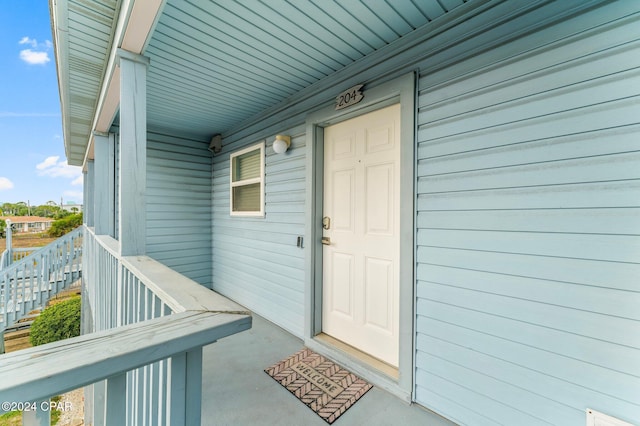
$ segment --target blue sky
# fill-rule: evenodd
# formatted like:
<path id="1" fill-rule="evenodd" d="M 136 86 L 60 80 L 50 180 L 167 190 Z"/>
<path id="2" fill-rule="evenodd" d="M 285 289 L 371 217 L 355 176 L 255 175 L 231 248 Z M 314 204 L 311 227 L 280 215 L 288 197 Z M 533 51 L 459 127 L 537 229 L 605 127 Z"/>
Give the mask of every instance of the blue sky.
<path id="1" fill-rule="evenodd" d="M 15 0 L 2 2 L 0 13 L 0 203 L 9 202 L 28 201 L 33 205 L 43 204 L 48 201 L 82 202 L 82 181 L 80 168 L 67 165 L 64 153 L 60 107 L 48 4 L 47 0 Z"/>

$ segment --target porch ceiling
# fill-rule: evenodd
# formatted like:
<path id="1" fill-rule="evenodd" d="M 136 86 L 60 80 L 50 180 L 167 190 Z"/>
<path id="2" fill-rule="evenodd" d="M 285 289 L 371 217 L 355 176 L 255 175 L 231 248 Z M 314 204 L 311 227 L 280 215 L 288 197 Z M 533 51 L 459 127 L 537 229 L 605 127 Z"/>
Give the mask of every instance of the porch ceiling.
<path id="1" fill-rule="evenodd" d="M 305 1 L 283 0 L 166 0 L 142 54 L 150 58 L 147 91 L 148 128 L 189 135 L 205 140 L 215 133 L 223 133 L 260 112 L 273 107 L 307 87 L 423 26 L 470 0 L 309 0 Z M 53 4 L 68 3 L 68 40 L 62 50 L 58 49 L 58 62 L 67 154 L 71 164 L 82 164 L 88 144 L 102 86 L 113 38 L 119 1 L 108 2 L 84 0 L 51 0 Z M 105 5 L 102 10 L 96 12 L 97 5 Z"/>
<path id="2" fill-rule="evenodd" d="M 56 54 L 56 58 L 62 111 L 62 121 L 65 143 L 65 152 L 70 164 L 82 164 L 92 127 L 92 123 L 111 45 L 120 4 L 119 0 L 50 0 L 50 7 Z"/>

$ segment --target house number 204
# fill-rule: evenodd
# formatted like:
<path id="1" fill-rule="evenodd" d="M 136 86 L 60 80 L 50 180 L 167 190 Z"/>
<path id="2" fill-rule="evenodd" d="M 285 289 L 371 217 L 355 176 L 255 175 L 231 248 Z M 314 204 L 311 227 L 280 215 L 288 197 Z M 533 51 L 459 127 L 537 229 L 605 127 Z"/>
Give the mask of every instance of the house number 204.
<path id="1" fill-rule="evenodd" d="M 335 109 L 338 110 L 354 105 L 360 102 L 364 97 L 361 88 L 364 86 L 361 84 L 348 89 L 340 94 L 336 97 L 336 104 Z"/>

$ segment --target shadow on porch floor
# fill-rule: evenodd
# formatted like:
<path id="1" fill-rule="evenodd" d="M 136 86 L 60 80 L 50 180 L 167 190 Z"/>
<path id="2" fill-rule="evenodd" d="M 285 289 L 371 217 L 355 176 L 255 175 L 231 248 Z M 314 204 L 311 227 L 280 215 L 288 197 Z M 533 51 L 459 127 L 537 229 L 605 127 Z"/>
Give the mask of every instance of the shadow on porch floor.
<path id="1" fill-rule="evenodd" d="M 207 426 L 230 425 L 238 426 L 249 425 L 328 425 L 323 420 L 269 376 L 263 370 L 303 348 L 303 342 L 262 318 L 254 314 L 252 329 L 221 340 L 204 348 L 202 415 L 202 424 Z M 332 425 L 395 425 L 452 426 L 452 423 L 416 405 L 410 406 L 387 392 L 374 387 Z"/>

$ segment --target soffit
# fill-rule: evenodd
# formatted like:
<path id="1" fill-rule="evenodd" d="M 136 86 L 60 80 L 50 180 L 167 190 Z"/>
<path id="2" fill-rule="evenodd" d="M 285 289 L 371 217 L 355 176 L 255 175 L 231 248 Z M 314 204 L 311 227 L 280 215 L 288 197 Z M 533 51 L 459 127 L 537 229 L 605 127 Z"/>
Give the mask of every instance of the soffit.
<path id="1" fill-rule="evenodd" d="M 183 0 L 166 0 L 142 54 L 150 58 L 147 82 L 147 116 L 149 128 L 205 139 L 216 133 L 223 133 L 260 112 L 282 103 L 302 90 L 382 48 L 386 47 L 436 19 L 446 19 L 447 13 L 469 1 L 465 0 Z M 117 21 L 121 6 L 121 0 L 51 0 L 67 157 L 70 164 L 83 165 L 96 117 L 97 106 L 110 57 Z"/>
<path id="2" fill-rule="evenodd" d="M 96 108 L 98 96 L 106 66 L 106 58 L 111 47 L 115 21 L 118 11 L 118 0 L 51 0 L 51 7 L 58 72 L 63 118 L 63 127 L 66 154 L 70 164 L 82 164 Z"/>
<path id="3" fill-rule="evenodd" d="M 252 1 L 230 0 L 199 1 L 168 0 L 144 54 L 151 59 L 148 75 L 148 121 L 150 127 L 203 136 L 222 133 L 250 117 L 281 102 L 305 88 L 406 35 L 463 4 L 464 0 L 377 0 L 320 0 L 300 1 L 286 0 Z"/>

